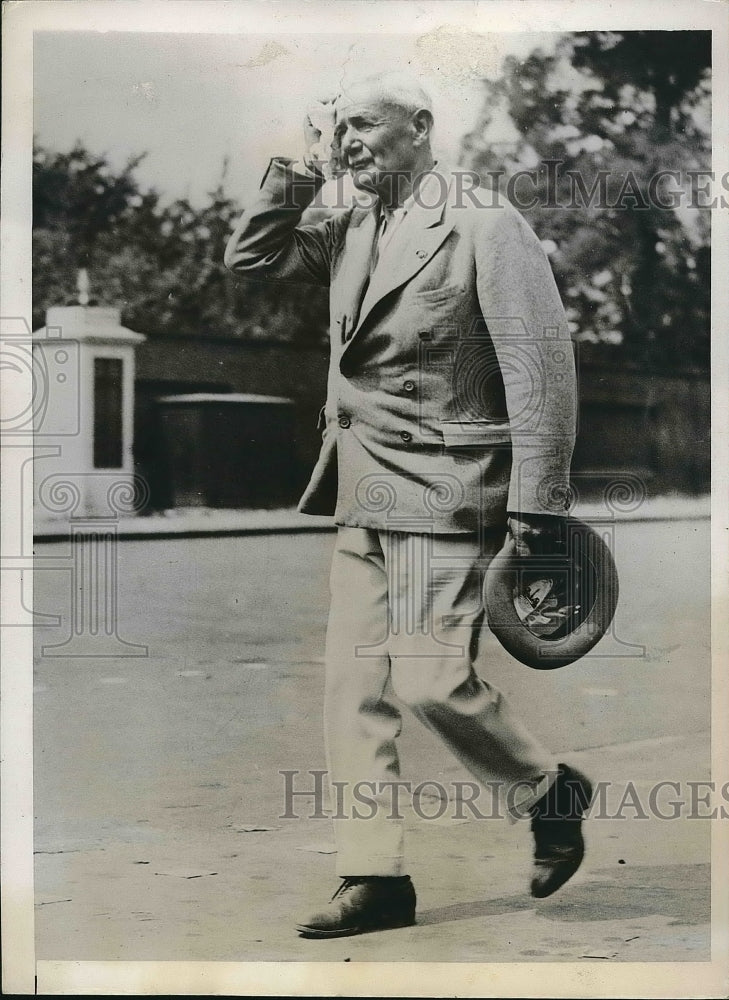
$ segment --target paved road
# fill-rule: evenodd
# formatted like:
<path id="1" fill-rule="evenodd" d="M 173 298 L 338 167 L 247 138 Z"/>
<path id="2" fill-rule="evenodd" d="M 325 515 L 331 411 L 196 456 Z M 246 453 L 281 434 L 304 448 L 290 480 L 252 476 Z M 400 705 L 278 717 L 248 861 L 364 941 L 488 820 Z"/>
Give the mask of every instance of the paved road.
<path id="1" fill-rule="evenodd" d="M 558 896 L 537 906 L 522 892 L 530 845 L 525 824 L 413 822 L 410 840 L 421 896 L 420 925 L 403 931 L 323 944 L 317 953 L 289 930 L 293 911 L 330 889 L 332 861 L 328 821 L 303 817 L 281 821 L 283 783 L 278 771 L 324 768 L 320 729 L 327 569 L 333 538 L 326 535 L 123 542 L 117 546 L 119 634 L 125 641 L 149 646 L 146 658 L 50 657 L 39 646 L 61 642 L 68 632 L 73 574 L 62 566 L 66 545 L 39 545 L 36 554 L 60 561 L 36 574 L 36 609 L 62 617 L 61 626 L 39 629 L 36 668 L 37 957 L 74 959 L 375 960 L 549 961 L 577 959 L 597 950 L 599 958 L 626 961 L 701 959 L 707 953 L 708 823 L 595 823 L 589 868 Z M 536 673 L 514 662 L 492 641 L 483 675 L 517 700 L 532 729 L 554 750 L 569 751 L 596 775 L 647 789 L 659 778 L 704 779 L 709 769 L 705 735 L 710 725 L 708 522 L 621 524 L 615 544 L 623 591 L 614 630 L 591 657 L 561 671 Z M 467 775 L 407 716 L 401 746 L 405 778 L 449 782 Z"/>

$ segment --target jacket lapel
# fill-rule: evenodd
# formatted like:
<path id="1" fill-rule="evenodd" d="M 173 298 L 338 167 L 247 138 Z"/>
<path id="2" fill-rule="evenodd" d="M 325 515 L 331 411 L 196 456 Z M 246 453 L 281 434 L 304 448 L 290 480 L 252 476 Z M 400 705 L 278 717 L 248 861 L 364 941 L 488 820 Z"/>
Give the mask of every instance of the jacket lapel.
<path id="1" fill-rule="evenodd" d="M 358 212 L 351 222 L 347 231 L 341 269 L 337 279 L 338 288 L 342 290 L 337 297 L 337 315 L 343 341 L 349 338 L 357 323 L 364 290 L 370 275 L 370 268 L 379 212 L 379 203 L 371 209 Z"/>
<path id="2" fill-rule="evenodd" d="M 415 202 L 393 235 L 386 252 L 387 257 L 375 270 L 365 292 L 358 315 L 354 320 L 355 324 L 347 338 L 349 344 L 361 329 L 368 316 L 379 301 L 412 279 L 431 259 L 454 227 L 455 221 L 448 220 L 445 210 L 447 201 L 440 200 L 431 208 Z M 368 255 L 371 253 L 377 214 L 369 213 L 372 219 L 373 231 L 368 244 Z M 367 274 L 357 287 L 360 296 Z M 369 269 L 369 255 L 365 265 Z"/>

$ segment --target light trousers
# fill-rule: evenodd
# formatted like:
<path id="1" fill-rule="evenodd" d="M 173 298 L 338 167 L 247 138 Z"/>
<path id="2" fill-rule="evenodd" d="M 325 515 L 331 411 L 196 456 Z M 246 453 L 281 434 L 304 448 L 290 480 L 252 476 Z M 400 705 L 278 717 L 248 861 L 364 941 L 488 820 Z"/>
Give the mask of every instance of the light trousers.
<path id="1" fill-rule="evenodd" d="M 405 705 L 434 732 L 480 783 L 501 782 L 519 788 L 512 801 L 513 815 L 521 814 L 549 788 L 557 766 L 551 756 L 515 717 L 502 694 L 476 674 L 482 670 L 481 641 L 485 623 L 482 595 L 483 573 L 503 542 L 503 533 L 489 533 L 480 544 L 475 535 L 422 534 L 340 526 L 331 569 L 331 600 L 326 648 L 325 737 L 339 875 L 405 875 L 403 821 L 393 806 L 392 782 L 401 778 L 396 740 L 401 730 L 400 705 Z"/>

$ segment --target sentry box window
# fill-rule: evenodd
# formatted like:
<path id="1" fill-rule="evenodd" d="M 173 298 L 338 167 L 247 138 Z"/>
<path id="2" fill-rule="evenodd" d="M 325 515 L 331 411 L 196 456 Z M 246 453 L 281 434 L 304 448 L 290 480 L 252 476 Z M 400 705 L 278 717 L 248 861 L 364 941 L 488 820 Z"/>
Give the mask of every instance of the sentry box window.
<path id="1" fill-rule="evenodd" d="M 95 468 L 113 469 L 123 467 L 122 388 L 123 364 L 122 359 L 97 357 L 94 361 L 94 417 L 93 462 Z"/>

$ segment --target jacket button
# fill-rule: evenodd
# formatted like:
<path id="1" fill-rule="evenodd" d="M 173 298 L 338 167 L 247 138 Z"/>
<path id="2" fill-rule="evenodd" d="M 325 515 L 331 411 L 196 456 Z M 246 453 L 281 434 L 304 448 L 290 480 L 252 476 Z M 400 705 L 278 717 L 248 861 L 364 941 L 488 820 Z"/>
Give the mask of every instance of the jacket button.
<path id="1" fill-rule="evenodd" d="M 407 443 L 412 440 L 412 434 L 407 431 L 401 431 L 400 436 L 403 442 Z"/>
<path id="2" fill-rule="evenodd" d="M 351 423 L 350 419 L 346 416 L 340 416 L 338 421 L 339 427 L 346 429 L 350 427 Z"/>
<path id="3" fill-rule="evenodd" d="M 403 384 L 403 388 L 408 392 L 413 392 L 415 389 L 415 382 L 408 379 Z"/>

